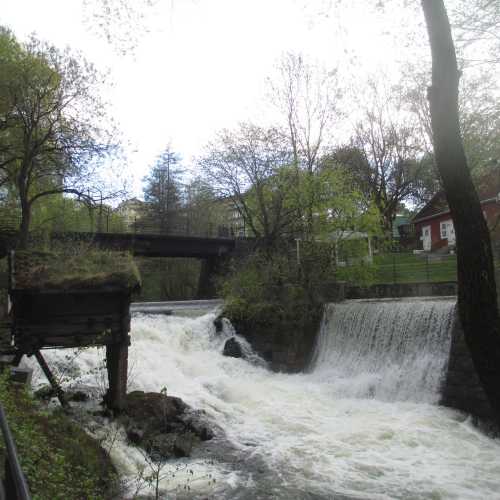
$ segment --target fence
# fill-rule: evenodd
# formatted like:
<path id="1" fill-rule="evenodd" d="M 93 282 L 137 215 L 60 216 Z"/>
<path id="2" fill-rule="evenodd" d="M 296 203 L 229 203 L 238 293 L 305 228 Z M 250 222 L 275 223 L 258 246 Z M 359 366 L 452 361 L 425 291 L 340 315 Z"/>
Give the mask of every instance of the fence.
<path id="1" fill-rule="evenodd" d="M 404 253 L 390 253 L 374 256 L 375 274 L 375 281 L 379 283 L 400 283 L 423 282 L 456 281 L 457 277 L 457 266 L 456 255 L 444 254 L 415 254 L 406 252 Z"/>
<path id="2" fill-rule="evenodd" d="M 455 255 L 445 254 L 430 254 L 406 252 L 390 252 L 388 253 L 380 253 L 373 256 L 372 262 L 360 261 L 348 261 L 345 266 L 338 268 L 338 278 L 357 284 L 361 284 L 367 280 L 375 284 L 380 283 L 392 284 L 399 283 L 424 283 L 450 281 L 457 281 L 457 263 Z M 366 268 L 364 273 L 361 268 Z"/>
<path id="3" fill-rule="evenodd" d="M 24 475 L 19 463 L 16 447 L 10 431 L 2 405 L 0 404 L 0 427 L 2 432 L 5 445 L 5 475 L 4 479 L 0 484 L 0 500 L 30 500 L 31 498 L 27 483 Z"/>

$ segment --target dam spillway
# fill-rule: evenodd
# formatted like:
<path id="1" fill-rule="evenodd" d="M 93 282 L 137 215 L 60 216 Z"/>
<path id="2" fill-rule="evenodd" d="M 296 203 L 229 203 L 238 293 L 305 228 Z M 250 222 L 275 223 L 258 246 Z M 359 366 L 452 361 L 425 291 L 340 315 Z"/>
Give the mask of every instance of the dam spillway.
<path id="1" fill-rule="evenodd" d="M 406 401 L 436 403 L 440 400 L 440 391 L 448 361 L 455 306 L 455 299 L 422 299 L 376 300 L 355 300 L 326 305 L 310 369 L 313 376 L 319 380 L 335 382 L 339 396 L 358 397 L 369 397 L 386 401 Z"/>

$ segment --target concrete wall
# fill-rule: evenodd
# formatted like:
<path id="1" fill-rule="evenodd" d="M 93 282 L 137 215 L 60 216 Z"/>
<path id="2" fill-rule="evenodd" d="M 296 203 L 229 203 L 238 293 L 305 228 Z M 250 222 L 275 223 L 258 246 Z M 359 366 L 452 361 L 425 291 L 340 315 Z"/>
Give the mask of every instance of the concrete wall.
<path id="1" fill-rule="evenodd" d="M 483 418 L 489 419 L 493 417 L 493 412 L 475 370 L 467 347 L 457 311 L 456 310 L 452 334 L 452 339 L 448 366 L 443 386 L 441 404 L 452 407 Z"/>

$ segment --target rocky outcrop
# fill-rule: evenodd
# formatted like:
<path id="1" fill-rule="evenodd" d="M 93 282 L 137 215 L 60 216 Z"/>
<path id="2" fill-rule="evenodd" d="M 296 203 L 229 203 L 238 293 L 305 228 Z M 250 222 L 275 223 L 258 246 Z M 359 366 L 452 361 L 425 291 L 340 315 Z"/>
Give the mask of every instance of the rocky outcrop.
<path id="1" fill-rule="evenodd" d="M 177 458 L 190 456 L 192 449 L 202 441 L 211 440 L 215 434 L 205 421 L 203 412 L 193 410 L 179 398 L 160 393 L 147 393 L 140 391 L 128 393 L 126 399 L 127 406 L 120 419 L 126 430 L 127 436 L 130 442 L 145 449 L 154 459 L 160 459 Z"/>
<path id="2" fill-rule="evenodd" d="M 231 338 L 227 340 L 224 346 L 223 351 L 223 355 L 229 357 L 240 358 L 244 357 L 243 351 L 241 345 L 235 337 L 231 337 Z"/>
<path id="3" fill-rule="evenodd" d="M 249 343 L 254 351 L 267 362 L 269 367 L 274 371 L 279 372 L 296 373 L 304 370 L 308 365 L 313 348 L 320 322 L 321 314 L 320 310 L 316 314 L 304 319 L 292 320 L 280 318 L 269 321 L 264 317 L 259 321 L 248 321 L 241 319 L 230 319 L 238 334 L 244 337 Z"/>
<path id="4" fill-rule="evenodd" d="M 213 322 L 215 329 L 216 333 L 221 333 L 223 330 L 223 317 L 220 315 L 216 317 Z"/>

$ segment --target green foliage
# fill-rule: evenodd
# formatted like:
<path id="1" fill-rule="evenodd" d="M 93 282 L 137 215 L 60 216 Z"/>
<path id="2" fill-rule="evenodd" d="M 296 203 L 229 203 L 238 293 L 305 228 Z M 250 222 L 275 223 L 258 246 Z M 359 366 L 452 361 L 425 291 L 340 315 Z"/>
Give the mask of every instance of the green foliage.
<path id="1" fill-rule="evenodd" d="M 26 476 L 33 500 L 103 499 L 111 497 L 113 489 L 117 487 L 117 476 L 109 458 L 94 440 L 72 422 L 61 412 L 47 413 L 40 410 L 25 389 L 9 382 L 6 374 L 1 374 L 0 379 L 0 399 L 4 407 L 16 445 L 22 468 Z M 0 450 L 4 454 L 3 441 L 0 445 Z"/>
<path id="2" fill-rule="evenodd" d="M 105 119 L 105 108 L 96 89 L 100 79 L 94 68 L 79 55 L 72 56 L 68 50 L 62 51 L 33 37 L 27 43 L 19 44 L 6 30 L 0 30 L 0 185 L 4 185 L 4 197 L 17 200 L 16 205 L 22 214 L 20 245 L 26 248 L 32 215 L 42 197 L 58 195 L 66 193 L 88 201 L 103 199 L 104 183 L 99 177 L 97 171 L 104 158 L 115 152 L 116 147 L 111 145 L 112 126 L 110 121 Z M 44 221 L 48 218 L 41 207 L 39 217 Z"/>
<path id="3" fill-rule="evenodd" d="M 140 271 L 142 286 L 141 291 L 139 296 L 141 301 L 176 300 L 186 300 L 196 298 L 201 264 L 198 260 L 186 258 L 140 258 L 134 258 Z"/>
<path id="4" fill-rule="evenodd" d="M 124 228 L 124 224 L 122 218 L 117 214 L 113 213 L 111 207 L 96 205 L 87 205 L 74 198 L 70 198 L 61 194 L 57 194 L 49 197 L 42 197 L 33 207 L 31 229 L 39 234 L 44 234 L 52 232 L 62 232 L 66 231 L 85 232 L 103 231 L 106 232 L 121 232 Z"/>
<path id="5" fill-rule="evenodd" d="M 315 320 L 318 316 L 321 305 L 320 288 L 326 282 L 334 280 L 333 269 L 330 265 L 330 248 L 316 246 L 312 248 L 303 248 L 300 266 L 293 256 L 288 256 L 286 252 L 270 254 L 257 253 L 248 258 L 244 265 L 240 265 L 222 282 L 222 293 L 226 301 L 225 314 L 233 321 L 243 321 L 256 325 L 279 326 L 285 323 L 294 324 L 298 327 Z"/>

